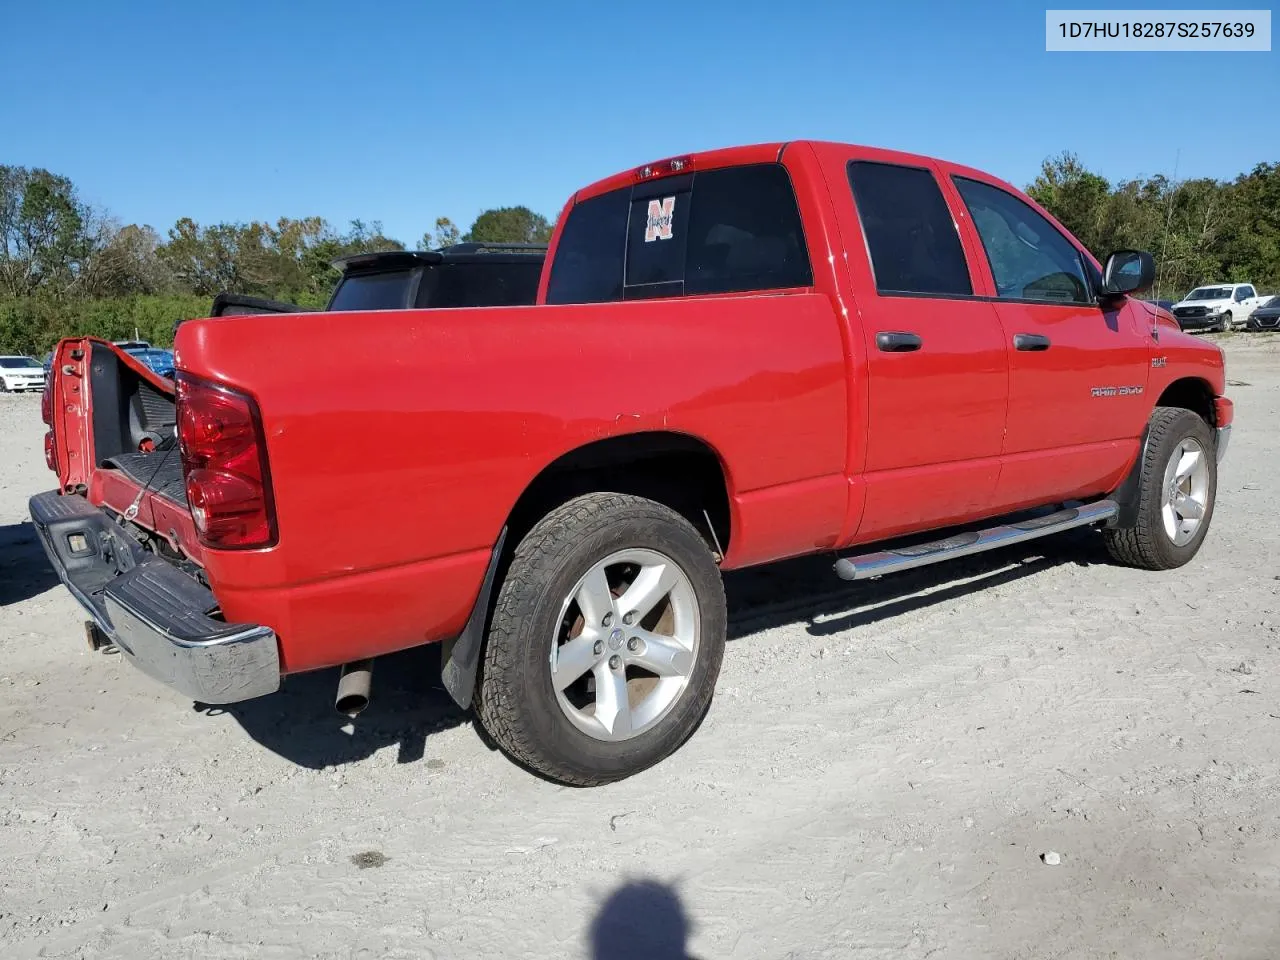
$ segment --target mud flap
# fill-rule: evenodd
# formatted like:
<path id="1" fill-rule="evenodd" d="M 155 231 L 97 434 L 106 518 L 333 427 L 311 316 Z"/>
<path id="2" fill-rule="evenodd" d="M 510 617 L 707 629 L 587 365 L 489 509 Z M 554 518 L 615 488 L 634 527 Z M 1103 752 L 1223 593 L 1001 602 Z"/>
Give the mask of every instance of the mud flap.
<path id="1" fill-rule="evenodd" d="M 447 642 L 442 649 L 442 681 L 446 689 L 457 704 L 464 709 L 471 707 L 480 656 L 486 629 L 491 596 L 507 532 L 504 526 L 493 549 L 483 582 L 469 618 L 460 635 L 453 641 Z"/>
<path id="2" fill-rule="evenodd" d="M 1150 421 L 1143 431 L 1137 457 L 1130 471 L 1120 485 L 1109 497 L 1118 504 L 1118 513 L 1104 525 L 1109 528 L 1129 529 L 1137 525 L 1140 486 L 1142 471 L 1149 441 Z"/>

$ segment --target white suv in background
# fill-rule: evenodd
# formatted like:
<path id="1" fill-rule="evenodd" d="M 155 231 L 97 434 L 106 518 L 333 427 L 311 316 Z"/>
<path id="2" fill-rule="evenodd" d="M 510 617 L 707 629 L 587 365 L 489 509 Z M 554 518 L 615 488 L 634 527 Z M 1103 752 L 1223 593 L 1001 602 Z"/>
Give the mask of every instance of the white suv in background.
<path id="1" fill-rule="evenodd" d="M 24 390 L 43 391 L 45 384 L 45 370 L 39 362 L 29 357 L 21 356 L 0 356 L 0 392 L 16 392 Z"/>
<path id="2" fill-rule="evenodd" d="M 1225 331 L 1238 328 L 1244 328 L 1250 314 L 1268 298 L 1258 296 L 1253 285 L 1245 283 L 1222 283 L 1201 286 L 1194 289 L 1181 301 L 1174 305 L 1171 311 L 1184 331 L 1211 330 Z"/>

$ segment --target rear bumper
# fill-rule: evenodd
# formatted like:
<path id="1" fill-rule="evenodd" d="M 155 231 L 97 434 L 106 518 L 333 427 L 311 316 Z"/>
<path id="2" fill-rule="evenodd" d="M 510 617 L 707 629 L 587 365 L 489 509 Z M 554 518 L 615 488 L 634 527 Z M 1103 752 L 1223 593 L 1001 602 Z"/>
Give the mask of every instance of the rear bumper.
<path id="1" fill-rule="evenodd" d="M 211 617 L 218 603 L 206 587 L 170 563 L 145 550 L 115 520 L 80 496 L 62 496 L 53 491 L 30 498 L 29 509 L 33 524 L 55 571 L 87 613 L 135 666 L 172 689 L 201 703 L 220 704 L 242 701 L 274 692 L 280 686 L 280 662 L 277 638 L 270 628 L 254 624 L 229 624 Z"/>

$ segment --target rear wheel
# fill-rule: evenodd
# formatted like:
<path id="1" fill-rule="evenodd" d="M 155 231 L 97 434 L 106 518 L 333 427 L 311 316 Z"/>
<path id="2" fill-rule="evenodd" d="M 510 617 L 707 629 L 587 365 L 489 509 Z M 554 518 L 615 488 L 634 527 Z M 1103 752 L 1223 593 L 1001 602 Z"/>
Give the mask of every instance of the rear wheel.
<path id="1" fill-rule="evenodd" d="M 1209 427 L 1201 417 L 1185 409 L 1159 407 L 1152 416 L 1138 484 L 1136 512 L 1131 526 L 1105 529 L 1104 534 L 1111 557 L 1124 564 L 1150 570 L 1172 569 L 1188 562 L 1197 552 L 1209 528 L 1216 498 L 1216 452 Z"/>
<path id="2" fill-rule="evenodd" d="M 660 503 L 629 495 L 598 492 L 572 500 L 540 521 L 517 547 L 497 599 L 482 664 L 476 711 L 486 731 L 507 754 L 545 776 L 568 784 L 591 785 L 625 778 L 660 761 L 689 738 L 708 708 L 723 655 L 726 623 L 725 599 L 718 568 L 705 541 L 687 520 Z"/>

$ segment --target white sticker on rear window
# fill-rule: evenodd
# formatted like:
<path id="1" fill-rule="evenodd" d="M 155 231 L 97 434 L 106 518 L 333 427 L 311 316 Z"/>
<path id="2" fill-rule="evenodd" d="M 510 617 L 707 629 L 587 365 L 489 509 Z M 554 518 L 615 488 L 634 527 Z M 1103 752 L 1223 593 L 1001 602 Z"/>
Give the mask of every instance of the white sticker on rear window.
<path id="1" fill-rule="evenodd" d="M 671 196 L 660 199 L 649 200 L 644 240 L 646 243 L 658 240 L 667 240 L 673 237 L 673 219 L 675 200 L 675 196 Z"/>

